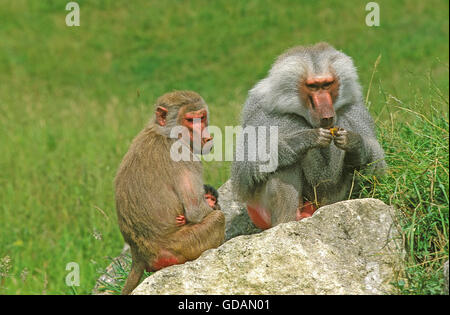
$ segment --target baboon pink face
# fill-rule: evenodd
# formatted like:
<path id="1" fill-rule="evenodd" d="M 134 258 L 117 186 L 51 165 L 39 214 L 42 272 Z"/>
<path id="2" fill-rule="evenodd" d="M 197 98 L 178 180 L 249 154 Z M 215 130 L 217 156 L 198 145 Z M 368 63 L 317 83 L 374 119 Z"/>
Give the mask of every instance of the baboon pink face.
<path id="1" fill-rule="evenodd" d="M 212 138 L 207 129 L 207 112 L 204 108 L 200 110 L 186 113 L 182 119 L 182 125 L 188 128 L 190 133 L 190 139 L 192 144 L 195 136 L 201 139 L 201 144 L 202 148 L 207 143 L 212 140 Z"/>
<path id="2" fill-rule="evenodd" d="M 206 201 L 211 208 L 214 208 L 216 206 L 217 202 L 217 201 L 216 197 L 209 193 L 208 193 L 204 195 L 206 196 L 205 197 Z"/>
<path id="3" fill-rule="evenodd" d="M 299 83 L 299 90 L 301 99 L 310 112 L 313 123 L 315 127 L 328 128 L 333 127 L 335 120 L 335 116 L 334 103 L 338 96 L 339 84 L 337 78 L 333 75 L 326 75 L 322 76 L 313 76 L 302 79 Z"/>
<path id="4" fill-rule="evenodd" d="M 207 110 L 204 108 L 198 110 L 190 111 L 186 111 L 183 107 L 179 111 L 177 118 L 177 124 L 183 126 L 187 128 L 189 132 L 189 144 L 193 151 L 197 153 L 207 153 L 211 150 L 212 146 L 212 137 L 206 128 L 208 127 Z M 162 106 L 158 106 L 156 113 L 157 123 L 161 126 L 167 125 L 167 116 L 168 110 Z"/>

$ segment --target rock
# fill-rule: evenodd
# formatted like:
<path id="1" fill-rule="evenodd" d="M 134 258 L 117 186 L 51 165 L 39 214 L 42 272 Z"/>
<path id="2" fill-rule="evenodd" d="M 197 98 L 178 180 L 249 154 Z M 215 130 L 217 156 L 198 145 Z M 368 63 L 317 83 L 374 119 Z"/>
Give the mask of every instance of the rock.
<path id="1" fill-rule="evenodd" d="M 253 234 L 261 232 L 261 230 L 254 226 L 248 215 L 245 204 L 235 201 L 233 197 L 232 189 L 230 180 L 229 180 L 218 189 L 219 195 L 219 204 L 221 208 L 224 213 L 226 222 L 225 233 L 225 240 L 228 240 L 234 237 L 241 235 L 246 235 Z"/>
<path id="2" fill-rule="evenodd" d="M 403 254 L 402 243 L 396 228 L 393 208 L 376 199 L 358 199 L 338 203 L 320 208 L 313 216 L 298 222 L 285 223 L 257 234 L 238 236 L 228 241 L 218 248 L 206 251 L 196 260 L 180 265 L 171 266 L 157 272 L 147 278 L 134 290 L 132 294 L 389 294 L 393 289 L 390 282 L 396 280 L 396 275 L 402 268 Z"/>
<path id="3" fill-rule="evenodd" d="M 119 282 L 120 278 L 123 282 L 123 276 L 117 271 L 121 269 L 124 270 L 129 271 L 131 266 L 131 256 L 130 249 L 129 245 L 125 243 L 121 253 L 118 257 L 114 258 L 110 265 L 106 268 L 101 276 L 97 279 L 96 284 L 92 292 L 93 295 L 111 295 L 115 293 L 107 289 L 107 286 L 113 287 L 115 286 L 119 286 Z"/>
<path id="4" fill-rule="evenodd" d="M 445 286 L 444 288 L 447 295 L 449 294 L 449 260 L 447 260 L 444 264 L 443 272 L 444 276 L 444 282 Z"/>

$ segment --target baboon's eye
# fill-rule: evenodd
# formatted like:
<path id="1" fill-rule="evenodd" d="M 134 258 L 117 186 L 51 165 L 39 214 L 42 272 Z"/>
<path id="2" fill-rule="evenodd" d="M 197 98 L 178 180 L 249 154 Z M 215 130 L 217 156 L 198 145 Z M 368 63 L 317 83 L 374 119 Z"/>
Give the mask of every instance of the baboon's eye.
<path id="1" fill-rule="evenodd" d="M 320 87 L 316 84 L 306 84 L 307 88 L 311 90 L 316 90 Z"/>
<path id="2" fill-rule="evenodd" d="M 327 82 L 322 85 L 323 88 L 326 89 L 330 88 L 331 86 L 334 82 L 335 81 L 329 81 L 331 82 Z"/>

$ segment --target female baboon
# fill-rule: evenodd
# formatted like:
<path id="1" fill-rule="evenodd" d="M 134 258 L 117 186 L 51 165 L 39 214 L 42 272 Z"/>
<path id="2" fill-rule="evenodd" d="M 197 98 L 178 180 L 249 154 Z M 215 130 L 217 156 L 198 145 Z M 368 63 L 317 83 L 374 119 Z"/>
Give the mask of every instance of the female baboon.
<path id="1" fill-rule="evenodd" d="M 170 137 L 172 127 L 185 126 L 189 132 L 188 140 L 184 143 L 190 150 L 190 154 L 201 151 L 205 147 L 211 144 L 211 138 L 206 129 L 208 122 L 208 111 L 206 103 L 197 93 L 188 91 L 178 91 L 162 95 L 156 102 L 155 115 L 150 122 L 137 136 L 133 141 L 119 168 L 115 181 L 116 204 L 119 226 L 125 241 L 131 246 L 132 264 L 130 273 L 121 294 L 128 294 L 137 286 L 144 270 L 155 271 L 170 265 L 183 263 L 195 259 L 208 249 L 217 247 L 224 241 L 224 217 L 221 211 L 211 209 L 205 200 L 203 187 L 201 162 L 191 159 L 187 161 L 174 161 L 170 154 L 172 145 L 179 140 Z M 196 142 L 195 137 L 202 140 Z"/>

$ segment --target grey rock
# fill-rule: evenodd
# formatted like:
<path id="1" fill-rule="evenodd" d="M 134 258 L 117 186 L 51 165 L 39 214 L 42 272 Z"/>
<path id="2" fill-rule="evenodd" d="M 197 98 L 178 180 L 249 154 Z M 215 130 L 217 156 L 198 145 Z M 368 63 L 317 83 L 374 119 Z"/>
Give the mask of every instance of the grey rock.
<path id="1" fill-rule="evenodd" d="M 444 264 L 443 272 L 444 276 L 444 285 L 445 285 L 444 289 L 446 294 L 449 294 L 449 260 L 447 260 Z"/>
<path id="2" fill-rule="evenodd" d="M 219 195 L 219 204 L 224 214 L 226 222 L 225 233 L 225 240 L 228 240 L 240 235 L 246 235 L 253 234 L 261 232 L 251 221 L 249 217 L 246 209 L 246 205 L 235 200 L 234 199 L 232 191 L 231 181 L 229 180 L 218 189 Z"/>
<path id="3" fill-rule="evenodd" d="M 102 274 L 97 280 L 92 292 L 93 295 L 111 295 L 115 293 L 108 290 L 107 286 L 118 286 L 118 279 L 124 277 L 118 273 L 119 268 L 124 270 L 129 271 L 131 266 L 131 256 L 130 249 L 129 245 L 125 243 L 120 255 L 112 260 L 112 262 L 105 269 Z"/>
<path id="4" fill-rule="evenodd" d="M 196 260 L 180 265 L 171 266 L 157 272 L 147 278 L 134 290 L 132 294 L 390 294 L 393 289 L 390 283 L 396 280 L 396 276 L 402 268 L 404 250 L 396 226 L 393 208 L 376 199 L 358 199 L 338 203 L 320 208 L 313 216 L 298 222 L 285 223 L 257 234 L 238 236 L 226 242 L 218 248 L 206 251 Z"/>

